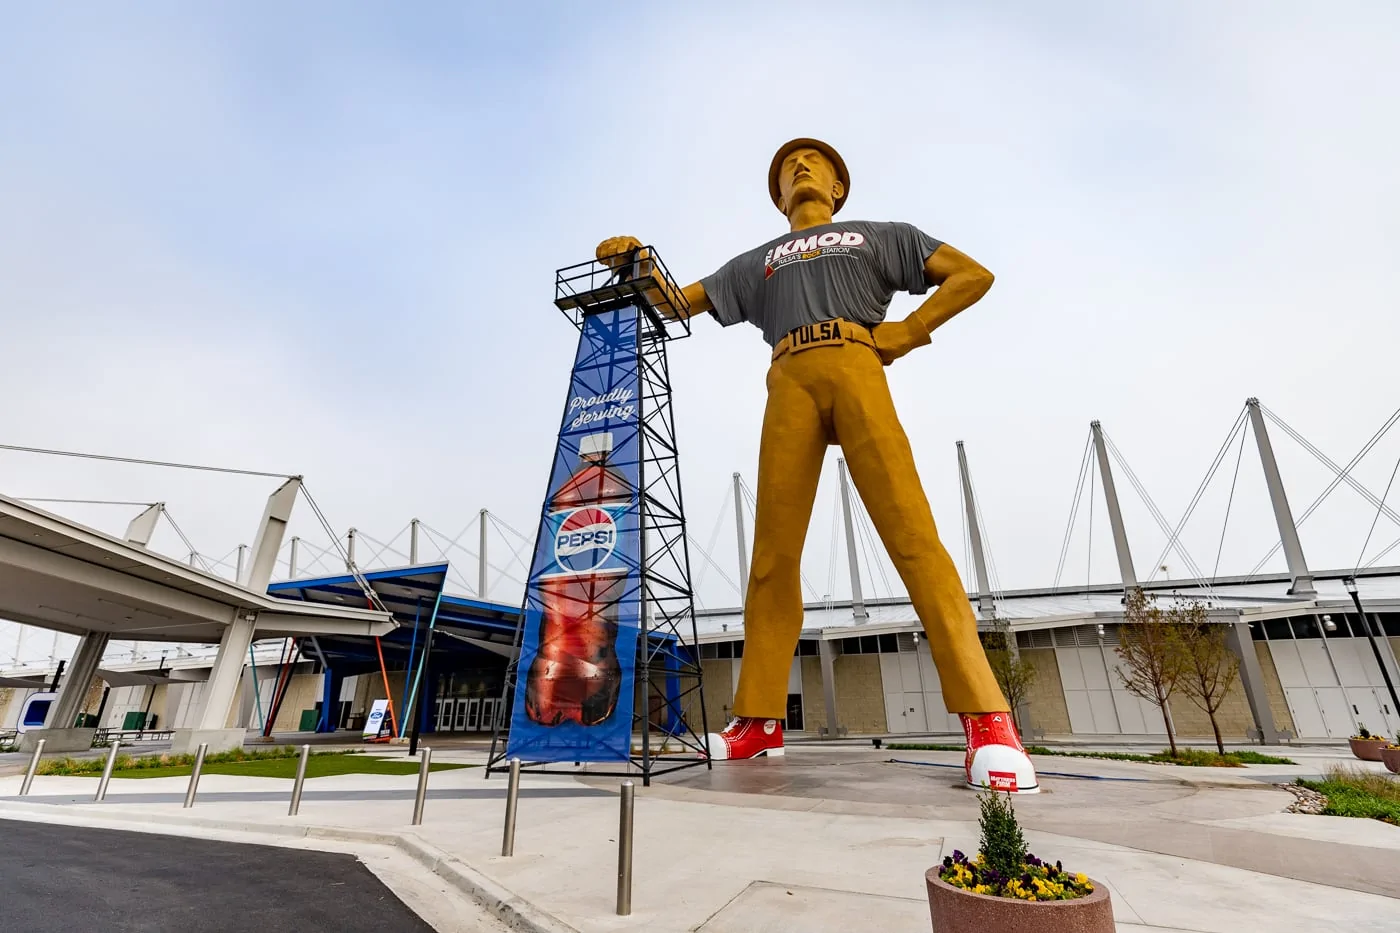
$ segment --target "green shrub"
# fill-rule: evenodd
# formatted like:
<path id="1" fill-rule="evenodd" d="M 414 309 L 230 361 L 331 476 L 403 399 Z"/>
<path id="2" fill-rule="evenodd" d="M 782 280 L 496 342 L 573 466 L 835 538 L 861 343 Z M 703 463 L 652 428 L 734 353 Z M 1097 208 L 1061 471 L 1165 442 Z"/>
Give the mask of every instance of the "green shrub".
<path id="1" fill-rule="evenodd" d="M 1328 802 L 1322 814 L 1350 817 L 1377 819 L 1400 827 L 1400 780 L 1385 774 L 1348 766 L 1331 766 L 1325 773 L 1322 781 L 1297 780 L 1298 784 L 1323 794 Z"/>
<path id="2" fill-rule="evenodd" d="M 987 866 L 1008 878 L 1019 875 L 1027 853 L 1027 846 L 1015 815 L 1010 793 L 1003 795 L 989 789 L 979 794 L 980 814 L 980 851 L 985 857 Z"/>
<path id="3" fill-rule="evenodd" d="M 37 773 L 41 775 L 63 775 L 70 776 L 101 775 L 107 759 L 103 756 L 78 759 L 68 757 L 41 761 Z M 114 771 L 126 771 L 154 769 L 193 765 L 196 754 L 172 755 L 168 754 L 136 756 L 119 754 L 115 762 Z M 205 755 L 205 765 L 211 764 L 270 759 L 295 758 L 301 753 L 298 746 L 276 746 L 268 748 L 251 750 L 239 749 Z M 312 755 L 333 754 L 347 754 L 342 750 L 312 751 Z"/>

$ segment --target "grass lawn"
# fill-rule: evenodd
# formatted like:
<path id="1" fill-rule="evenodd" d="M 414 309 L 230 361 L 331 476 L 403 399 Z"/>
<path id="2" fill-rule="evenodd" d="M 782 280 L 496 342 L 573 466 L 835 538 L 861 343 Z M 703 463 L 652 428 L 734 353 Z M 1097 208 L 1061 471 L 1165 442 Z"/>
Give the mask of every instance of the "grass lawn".
<path id="1" fill-rule="evenodd" d="M 1158 753 L 1148 754 L 1090 751 L 1063 750 L 1034 745 L 1025 747 L 1029 754 L 1039 755 L 1203 767 L 1241 767 L 1248 764 L 1294 765 L 1291 759 L 1263 754 L 1249 750 L 1227 753 L 1223 756 L 1216 752 L 1192 748 L 1181 748 L 1174 759 L 1167 750 Z M 887 747 L 893 750 L 965 751 L 965 745 L 919 744 L 891 743 Z"/>
<path id="2" fill-rule="evenodd" d="M 409 775 L 419 773 L 418 759 L 381 759 L 359 754 L 320 754 L 311 756 L 308 763 L 307 779 L 347 774 Z M 206 764 L 202 773 L 290 779 L 295 777 L 298 760 L 294 757 L 278 757 Z M 114 778 L 148 778 L 188 776 L 192 769 L 192 765 L 170 765 L 168 766 L 114 771 Z M 460 769 L 472 766 L 453 763 L 433 763 L 430 769 L 435 772 Z"/>
<path id="3" fill-rule="evenodd" d="M 207 774 L 231 774 L 260 777 L 294 778 L 300 752 L 295 746 L 280 746 L 266 749 L 242 749 L 207 755 L 203 771 Z M 353 751 L 313 751 L 308 763 L 307 778 L 347 774 L 377 774 L 404 775 L 417 773 L 419 766 L 417 758 L 382 759 Z M 113 774 L 121 778 L 152 778 L 190 775 L 195 755 L 177 755 L 130 756 L 119 754 Z M 44 760 L 38 772 L 45 775 L 99 776 L 105 764 L 104 758 L 69 758 Z M 432 771 L 452 770 L 476 766 L 451 763 L 433 763 Z"/>
<path id="4" fill-rule="evenodd" d="M 1322 813 L 1328 815 L 1377 819 L 1400 827 L 1400 778 L 1347 766 L 1332 766 L 1321 781 L 1298 780 L 1297 784 L 1324 794 L 1328 802 Z"/>

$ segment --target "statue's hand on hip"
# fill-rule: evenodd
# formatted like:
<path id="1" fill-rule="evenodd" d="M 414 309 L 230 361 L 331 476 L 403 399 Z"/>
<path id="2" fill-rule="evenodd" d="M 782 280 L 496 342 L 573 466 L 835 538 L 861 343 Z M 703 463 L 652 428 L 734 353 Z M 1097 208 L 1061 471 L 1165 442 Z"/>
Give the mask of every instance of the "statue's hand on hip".
<path id="1" fill-rule="evenodd" d="M 931 342 L 931 334 L 915 319 L 911 318 L 894 322 L 885 322 L 875 326 L 872 330 L 877 352 L 886 367 L 912 350 Z"/>

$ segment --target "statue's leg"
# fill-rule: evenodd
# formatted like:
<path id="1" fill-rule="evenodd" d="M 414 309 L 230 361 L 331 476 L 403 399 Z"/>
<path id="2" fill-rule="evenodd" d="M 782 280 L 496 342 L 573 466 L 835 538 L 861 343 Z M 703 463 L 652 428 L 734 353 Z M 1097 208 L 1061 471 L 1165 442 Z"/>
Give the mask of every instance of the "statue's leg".
<path id="1" fill-rule="evenodd" d="M 938 536 L 928 501 L 919 479 L 909 442 L 895 411 L 882 364 L 869 347 L 848 343 L 839 354 L 841 387 L 833 401 L 834 428 L 854 482 L 923 625 L 942 686 L 945 705 L 950 712 L 974 714 L 1008 709 L 977 636 L 975 617 L 953 561 Z"/>
<path id="2" fill-rule="evenodd" d="M 829 436 L 821 410 L 800 377 L 807 367 L 793 366 L 804 356 L 832 353 L 823 349 L 782 357 L 771 366 L 768 376 L 768 397 L 761 438 L 752 562 L 744 611 L 745 625 L 744 656 L 734 706 L 735 716 L 782 720 L 786 716 L 788 675 L 804 619 L 800 577 L 800 561 Z"/>

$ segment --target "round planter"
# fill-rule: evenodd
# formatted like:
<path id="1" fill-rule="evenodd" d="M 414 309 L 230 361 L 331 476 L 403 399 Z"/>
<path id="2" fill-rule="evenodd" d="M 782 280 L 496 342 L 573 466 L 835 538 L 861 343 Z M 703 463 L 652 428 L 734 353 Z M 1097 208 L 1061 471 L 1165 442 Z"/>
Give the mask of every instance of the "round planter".
<path id="1" fill-rule="evenodd" d="M 1030 902 L 973 893 L 950 885 L 939 878 L 939 867 L 933 867 L 925 875 L 932 919 L 932 933 L 1049 933 L 1116 933 L 1108 887 L 1091 879 L 1095 889 L 1089 896 L 1072 900 Z"/>
<path id="2" fill-rule="evenodd" d="M 1352 755 L 1361 760 L 1382 762 L 1382 752 L 1388 741 L 1383 738 L 1361 739 L 1353 737 L 1349 739 Z"/>
<path id="3" fill-rule="evenodd" d="M 1393 773 L 1400 774 L 1400 746 L 1382 748 L 1382 760 L 1387 770 Z"/>

